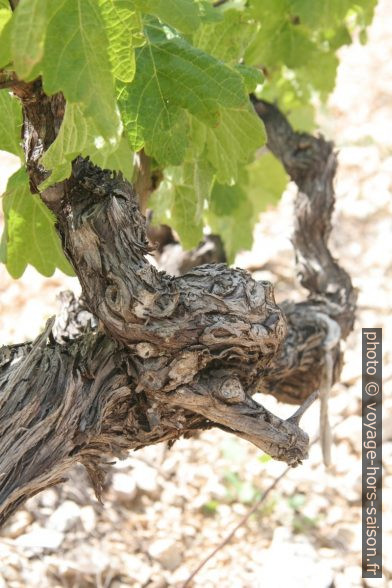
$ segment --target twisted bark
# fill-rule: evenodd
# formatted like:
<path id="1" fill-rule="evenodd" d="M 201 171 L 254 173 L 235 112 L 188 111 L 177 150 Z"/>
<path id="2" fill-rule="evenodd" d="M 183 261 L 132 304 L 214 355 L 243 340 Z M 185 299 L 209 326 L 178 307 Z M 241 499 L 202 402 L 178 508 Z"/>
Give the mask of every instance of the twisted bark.
<path id="1" fill-rule="evenodd" d="M 346 319 L 348 311 L 341 306 L 346 298 L 322 289 L 324 283 L 308 278 L 308 286 L 320 288 L 306 304 L 286 307 L 289 329 L 283 311 L 275 303 L 271 283 L 254 281 L 247 272 L 220 264 L 200 266 L 177 278 L 158 271 L 145 260 L 148 249 L 144 218 L 140 213 L 134 188 L 120 176 L 94 166 L 80 157 L 74 161 L 71 177 L 40 194 L 55 215 L 64 250 L 79 278 L 87 308 L 99 321 L 98 329 L 87 329 L 80 338 L 60 344 L 53 339 L 51 323 L 34 344 L 6 347 L 0 351 L 0 522 L 4 521 L 24 499 L 62 480 L 71 464 L 78 460 L 86 466 L 98 495 L 102 484 L 102 463 L 114 456 L 123 456 L 128 450 L 190 434 L 196 429 L 217 426 L 248 440 L 274 457 L 294 466 L 307 456 L 308 437 L 297 425 L 321 378 L 311 373 L 322 364 L 327 343 L 337 358 L 341 357 L 330 326 Z M 14 88 L 24 107 L 24 140 L 28 170 L 33 192 L 47 175 L 38 160 L 57 135 L 64 109 L 63 96 L 46 97 L 39 80 Z M 290 419 L 282 420 L 255 402 L 251 395 L 260 388 L 293 402 L 309 399 Z M 331 186 L 334 165 L 328 165 L 324 185 Z M 274 131 L 266 119 L 271 149 L 275 149 L 271 136 Z M 319 185 L 317 206 L 321 206 L 323 184 Z M 309 230 L 307 215 L 298 231 Z M 297 180 L 308 181 L 304 166 Z M 309 176 L 310 187 L 316 182 L 315 169 Z M 332 205 L 328 205 L 323 219 L 328 220 Z M 317 250 L 309 267 L 318 276 L 314 266 Z M 298 237 L 299 252 L 307 259 Z M 325 244 L 326 230 L 319 244 Z"/>
<path id="2" fill-rule="evenodd" d="M 300 403 L 314 391 L 323 386 L 326 364 L 331 373 L 331 384 L 338 380 L 342 364 L 340 341 L 346 338 L 353 328 L 357 295 L 349 276 L 332 257 L 328 247 L 328 241 L 331 229 L 331 221 L 335 200 L 333 183 L 337 165 L 337 159 L 333 144 L 322 137 L 315 137 L 307 133 L 295 132 L 285 117 L 273 104 L 251 97 L 256 111 L 265 124 L 268 138 L 267 146 L 282 163 L 290 177 L 297 184 L 298 192 L 295 204 L 293 246 L 296 255 L 297 273 L 300 282 L 309 292 L 309 299 L 297 304 L 287 301 L 280 305 L 288 322 L 288 332 L 283 345 L 261 378 L 258 389 L 266 393 L 271 393 L 279 400 L 289 403 Z"/>

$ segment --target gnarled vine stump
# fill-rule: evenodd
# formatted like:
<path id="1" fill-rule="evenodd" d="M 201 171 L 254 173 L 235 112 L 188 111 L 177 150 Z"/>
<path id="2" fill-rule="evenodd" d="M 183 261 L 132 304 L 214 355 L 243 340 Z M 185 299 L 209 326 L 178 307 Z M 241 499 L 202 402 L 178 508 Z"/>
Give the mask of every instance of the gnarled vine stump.
<path id="1" fill-rule="evenodd" d="M 134 188 L 124 179 L 81 158 L 74 160 L 71 178 L 45 190 L 40 196 L 55 215 L 63 247 L 81 283 L 86 307 L 98 320 L 98 327 L 87 327 L 80 337 L 60 343 L 52 336 L 52 321 L 34 343 L 4 347 L 0 351 L 0 523 L 4 521 L 25 499 L 63 480 L 69 466 L 78 461 L 86 466 L 98 495 L 102 484 L 102 464 L 114 456 L 123 457 L 128 450 L 189 435 L 195 430 L 217 426 L 251 442 L 275 458 L 297 466 L 307 455 L 308 437 L 297 424 L 311 394 L 324 386 L 326 365 L 336 380 L 341 362 L 339 342 L 352 328 L 355 298 L 349 277 L 332 258 L 327 247 L 334 197 L 332 185 L 337 161 L 331 144 L 322 139 L 295 133 L 278 110 L 265 102 L 254 100 L 255 108 L 266 124 L 269 149 L 279 157 L 299 189 L 294 240 L 301 282 L 310 292 L 309 299 L 299 304 L 286 303 L 279 307 L 275 302 L 271 283 L 254 281 L 248 272 L 221 264 L 199 266 L 176 278 L 153 268 L 145 258 L 148 248 L 145 225 Z M 57 135 L 64 111 L 63 96 L 46 97 L 38 80 L 30 84 L 18 84 L 14 89 L 24 108 L 24 142 L 31 187 L 34 192 L 47 174 L 38 161 Z M 286 402 L 305 404 L 291 419 L 281 420 L 251 398 L 256 391 L 267 392 Z"/>

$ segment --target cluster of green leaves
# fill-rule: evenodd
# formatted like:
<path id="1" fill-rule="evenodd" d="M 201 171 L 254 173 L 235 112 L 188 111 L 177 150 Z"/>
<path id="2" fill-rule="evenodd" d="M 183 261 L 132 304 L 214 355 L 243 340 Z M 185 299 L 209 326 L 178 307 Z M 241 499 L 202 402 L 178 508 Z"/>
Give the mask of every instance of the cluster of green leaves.
<path id="1" fill-rule="evenodd" d="M 263 125 L 253 110 L 248 97 L 251 91 L 277 100 L 285 108 L 308 108 L 315 91 L 324 98 L 333 86 L 337 62 L 335 52 L 342 44 L 350 41 L 354 29 L 359 27 L 363 30 L 370 21 L 375 0 L 324 0 L 322 9 L 311 0 L 229 0 L 218 8 L 209 0 L 22 0 L 12 13 L 6 0 L 0 0 L 0 69 L 2 77 L 12 72 L 26 82 L 41 76 L 44 90 L 49 95 L 62 91 L 67 101 L 64 118 L 58 137 L 40 160 L 51 173 L 40 188 L 44 189 L 70 176 L 72 162 L 77 155 L 87 156 L 99 166 L 121 172 L 132 181 L 134 154 L 143 149 L 165 178 L 151 200 L 156 222 L 167 221 L 177 232 L 184 246 L 189 248 L 197 244 L 206 228 L 221 234 L 231 262 L 238 251 L 251 247 L 253 226 L 265 205 L 278 199 L 287 182 L 283 169 L 271 155 L 256 156 L 267 139 Z M 58 266 L 69 273 L 70 267 L 62 256 L 50 214 L 35 196 L 29 196 L 27 174 L 21 170 L 10 179 L 3 201 L 6 225 L 0 248 L 0 258 L 13 276 L 18 277 L 29 262 L 47 276 Z M 21 114 L 19 104 L 4 88 L 0 93 L 0 148 L 12 152 L 24 160 L 20 144 Z"/>
<path id="2" fill-rule="evenodd" d="M 261 96 L 267 100 L 278 101 L 281 109 L 290 113 L 293 122 L 308 130 L 313 129 L 313 99 L 315 95 L 324 102 L 334 87 L 338 64 L 337 50 L 344 45 L 350 44 L 354 33 L 359 32 L 362 41 L 366 41 L 366 28 L 371 22 L 377 0 L 325 0 L 318 2 L 311 0 L 249 0 L 249 10 L 257 24 L 258 31 L 246 52 L 245 59 L 248 64 L 262 66 L 267 82 L 261 90 Z"/>

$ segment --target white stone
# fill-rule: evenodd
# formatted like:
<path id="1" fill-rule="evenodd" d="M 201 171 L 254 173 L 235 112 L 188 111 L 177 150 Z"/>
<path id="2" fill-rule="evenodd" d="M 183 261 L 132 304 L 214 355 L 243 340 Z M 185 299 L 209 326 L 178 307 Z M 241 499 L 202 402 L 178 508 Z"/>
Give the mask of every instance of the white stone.
<path id="1" fill-rule="evenodd" d="M 148 552 L 150 557 L 159 562 L 162 566 L 168 570 L 173 571 L 181 564 L 182 560 L 181 546 L 179 543 L 173 542 L 169 539 L 159 539 L 149 545 Z"/>
<path id="2" fill-rule="evenodd" d="M 66 500 L 56 509 L 50 517 L 47 524 L 48 528 L 63 532 L 67 531 L 75 527 L 80 520 L 80 508 L 74 501 Z"/>
<path id="3" fill-rule="evenodd" d="M 90 505 L 87 505 L 80 509 L 80 517 L 84 528 L 87 533 L 91 533 L 94 529 L 96 525 L 96 516 L 94 508 Z"/>
<path id="4" fill-rule="evenodd" d="M 21 510 L 15 512 L 11 519 L 9 523 L 4 530 L 4 534 L 9 538 L 13 539 L 23 534 L 33 521 L 33 516 L 29 511 L 25 510 Z"/>
<path id="5" fill-rule="evenodd" d="M 53 509 L 55 508 L 58 502 L 58 495 L 55 489 L 51 488 L 44 490 L 40 496 L 39 494 L 39 500 L 42 506 L 47 507 Z"/>
<path id="6" fill-rule="evenodd" d="M 30 548 L 40 550 L 46 549 L 56 551 L 60 546 L 64 539 L 64 533 L 53 529 L 49 529 L 37 526 L 33 530 L 19 537 L 15 540 L 15 544 L 22 547 Z"/>
<path id="7" fill-rule="evenodd" d="M 136 481 L 133 474 L 127 474 L 122 472 L 118 472 L 113 475 L 112 480 L 112 489 L 116 499 L 121 502 L 126 503 L 131 502 L 136 497 L 137 493 Z"/>
<path id="8" fill-rule="evenodd" d="M 132 580 L 137 581 L 137 583 L 143 586 L 146 585 L 150 578 L 153 571 L 150 565 L 149 565 L 144 561 L 143 557 L 124 553 L 126 554 L 121 554 L 122 569 L 126 572 L 128 577 Z"/>
<path id="9" fill-rule="evenodd" d="M 158 477 L 158 473 L 156 469 L 149 466 L 143 463 L 139 462 L 136 466 L 132 472 L 132 476 L 134 477 L 136 485 L 141 491 L 149 495 L 153 498 L 158 498 L 160 494 L 160 488 L 157 477 Z"/>

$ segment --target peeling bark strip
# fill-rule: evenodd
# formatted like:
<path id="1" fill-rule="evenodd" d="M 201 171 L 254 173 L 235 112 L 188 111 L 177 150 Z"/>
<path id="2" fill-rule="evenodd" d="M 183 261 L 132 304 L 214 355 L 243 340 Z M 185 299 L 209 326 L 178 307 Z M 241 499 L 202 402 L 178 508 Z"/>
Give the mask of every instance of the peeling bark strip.
<path id="1" fill-rule="evenodd" d="M 254 401 L 251 395 L 261 388 L 293 403 L 304 399 L 319 386 L 321 376 L 313 371 L 323 366 L 326 348 L 333 355 L 336 366 L 340 354 L 333 326 L 340 323 L 344 335 L 350 328 L 344 294 L 329 290 L 331 281 L 317 276 L 328 269 L 315 264 L 320 253 L 317 249 L 309 265 L 313 278 L 306 282 L 313 296 L 301 305 L 286 305 L 289 328 L 287 335 L 285 315 L 275 303 L 271 283 L 254 281 L 247 272 L 221 264 L 200 266 L 178 278 L 156 270 L 144 258 L 148 250 L 144 218 L 140 213 L 134 188 L 121 178 L 80 158 L 74 161 L 72 177 L 40 194 L 56 216 L 64 250 L 79 277 L 87 307 L 99 320 L 99 330 L 88 330 L 73 342 L 55 343 L 50 327 L 32 344 L 0 349 L 0 523 L 4 521 L 26 498 L 64 479 L 67 469 L 78 460 L 86 466 L 98 495 L 102 484 L 102 466 L 108 458 L 124 456 L 128 450 L 193 433 L 195 429 L 217 426 L 250 441 L 274 457 L 294 466 L 307 456 L 308 438 L 297 423 L 314 395 L 290 419 L 282 420 Z M 32 189 L 36 188 L 46 175 L 38 160 L 57 134 L 65 106 L 61 94 L 50 98 L 44 95 L 39 81 L 14 88 L 24 107 L 24 142 Z M 334 169 L 332 164 L 325 167 L 325 185 L 320 182 L 317 205 L 327 227 L 333 204 L 332 180 Z M 299 230 L 311 236 L 312 205 Z M 266 119 L 271 151 L 275 149 L 274 128 Z M 302 244 L 297 240 L 305 272 L 307 243 Z M 310 190 L 317 178 L 314 167 L 306 194 L 311 202 Z M 316 241 L 323 253 L 328 230 Z M 322 188 L 327 188 L 327 211 L 323 211 Z M 303 164 L 297 179 L 306 183 L 306 170 Z M 343 289 L 348 286 L 341 283 L 338 265 L 335 282 Z"/>

